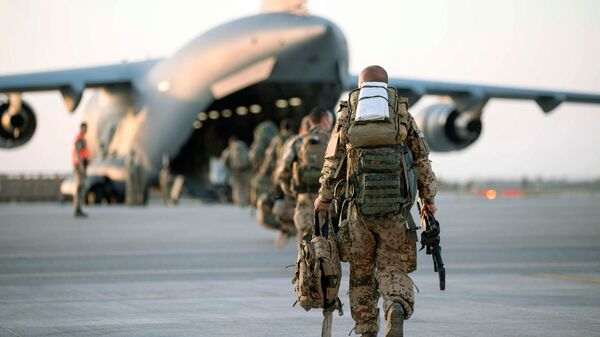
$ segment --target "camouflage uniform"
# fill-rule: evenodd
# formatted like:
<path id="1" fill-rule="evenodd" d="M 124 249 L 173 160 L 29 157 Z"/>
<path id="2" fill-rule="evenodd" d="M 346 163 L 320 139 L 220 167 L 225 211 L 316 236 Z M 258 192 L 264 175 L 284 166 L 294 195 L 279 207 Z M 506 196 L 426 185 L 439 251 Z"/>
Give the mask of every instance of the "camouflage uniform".
<path id="1" fill-rule="evenodd" d="M 230 173 L 230 182 L 232 190 L 232 197 L 235 204 L 242 207 L 250 205 L 250 184 L 251 170 L 250 166 L 241 169 L 233 168 L 231 164 L 233 160 L 232 158 L 233 154 L 232 146 L 231 145 L 223 151 L 221 155 L 221 160 L 226 168 L 227 167 Z M 247 147 L 244 142 L 237 140 L 235 145 L 241 147 L 247 154 Z"/>
<path id="2" fill-rule="evenodd" d="M 273 176 L 274 183 L 277 183 L 275 172 L 276 167 L 279 159 L 282 157 L 284 145 L 288 139 L 294 136 L 294 132 L 287 130 L 280 133 L 273 138 L 267 149 L 265 153 L 264 161 L 260 169 L 260 174 Z"/>
<path id="3" fill-rule="evenodd" d="M 159 181 L 160 189 L 163 199 L 164 204 L 167 205 L 171 203 L 170 190 L 170 186 L 171 178 L 169 166 L 165 165 L 164 164 L 159 173 Z"/>
<path id="4" fill-rule="evenodd" d="M 412 315 L 414 306 L 413 282 L 407 274 L 416 269 L 416 243 L 408 238 L 406 227 L 406 220 L 402 214 L 385 217 L 367 218 L 358 213 L 357 206 L 351 206 L 348 217 L 351 242 L 349 295 L 352 316 L 356 323 L 354 332 L 362 334 L 378 332 L 378 313 L 377 302 L 380 293 L 383 297 L 385 314 L 393 302 L 400 303 L 404 310 L 406 319 Z M 341 169 L 337 180 L 333 178 L 342 162 L 342 158 L 353 154 L 341 138 L 340 132 L 349 122 L 347 103 L 342 101 L 340 114 L 329 144 L 322 173 L 319 194 L 322 201 L 327 202 L 332 201 L 335 184 L 342 179 L 346 179 L 347 170 Z M 433 203 L 437 187 L 437 183 L 428 158 L 428 149 L 422 133 L 409 114 L 407 136 L 404 143 L 411 149 L 414 160 L 413 167 L 417 175 L 417 185 L 421 199 L 426 203 Z M 346 163 L 355 163 L 356 159 L 348 157 Z M 349 171 L 353 172 L 352 166 Z"/>
<path id="5" fill-rule="evenodd" d="M 249 158 L 252 164 L 252 168 L 254 172 L 258 172 L 263 162 L 265 155 L 265 153 L 271 141 L 278 133 L 278 128 L 273 122 L 269 121 L 264 121 L 257 125 L 255 129 L 253 135 L 254 138 L 249 151 Z"/>
<path id="6" fill-rule="evenodd" d="M 137 205 L 138 197 L 138 186 L 137 184 L 138 180 L 136 175 L 137 171 L 135 160 L 135 154 L 132 152 L 129 157 L 127 164 L 127 172 L 125 188 L 125 194 L 126 204 L 130 206 Z"/>
<path id="7" fill-rule="evenodd" d="M 276 170 L 278 162 L 282 158 L 284 146 L 288 140 L 294 136 L 293 131 L 285 130 L 274 137 L 266 151 L 264 163 L 261 167 L 259 174 L 265 176 L 271 177 L 272 183 L 276 187 L 272 189 L 274 194 L 276 189 L 278 189 Z M 294 224 L 280 215 L 291 213 L 291 210 L 294 206 L 294 202 L 289 195 L 284 195 L 284 199 L 274 201 L 281 207 L 277 207 L 277 214 L 273 214 L 280 226 L 281 232 L 289 237 L 290 234 L 294 232 Z"/>
<path id="8" fill-rule="evenodd" d="M 286 194 L 293 195 L 299 191 L 294 191 L 291 185 L 293 164 L 297 159 L 303 143 L 303 136 L 299 135 L 290 139 L 285 145 L 280 163 L 278 163 L 279 167 L 277 171 L 278 180 L 283 190 Z M 318 195 L 315 190 L 314 192 L 307 192 L 297 193 L 296 200 L 296 205 L 293 217 L 295 226 L 298 232 L 297 237 L 299 241 L 312 230 L 314 218 L 314 203 Z M 326 134 L 326 137 L 329 138 L 329 132 L 319 126 L 315 126 L 307 134 L 318 133 Z"/>

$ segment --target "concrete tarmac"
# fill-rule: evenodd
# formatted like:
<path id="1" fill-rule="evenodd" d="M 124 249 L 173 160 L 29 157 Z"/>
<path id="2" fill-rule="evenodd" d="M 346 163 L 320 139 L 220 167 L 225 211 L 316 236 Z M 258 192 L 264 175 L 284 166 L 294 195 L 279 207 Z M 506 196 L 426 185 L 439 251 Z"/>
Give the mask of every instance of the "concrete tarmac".
<path id="1" fill-rule="evenodd" d="M 260 228 L 248 210 L 230 206 L 186 203 L 177 207 L 97 207 L 88 209 L 90 219 L 73 219 L 71 207 L 54 204 L 0 204 L 0 336 L 320 336 L 321 312 L 292 307 L 295 299 L 290 281 L 296 256 L 293 240 L 282 250 L 273 249 L 274 232 Z M 492 201 L 446 195 L 438 198 L 439 217 L 442 227 L 442 243 L 447 272 L 447 291 L 439 291 L 430 256 L 419 253 L 419 270 L 411 275 L 421 292 L 416 295 L 416 312 L 405 325 L 405 336 L 511 336 L 600 336 L 600 197 L 564 197 L 499 200 Z M 353 326 L 347 296 L 348 273 L 346 265 L 341 294 L 345 312 L 342 317 L 334 316 L 333 336 L 348 336 Z"/>

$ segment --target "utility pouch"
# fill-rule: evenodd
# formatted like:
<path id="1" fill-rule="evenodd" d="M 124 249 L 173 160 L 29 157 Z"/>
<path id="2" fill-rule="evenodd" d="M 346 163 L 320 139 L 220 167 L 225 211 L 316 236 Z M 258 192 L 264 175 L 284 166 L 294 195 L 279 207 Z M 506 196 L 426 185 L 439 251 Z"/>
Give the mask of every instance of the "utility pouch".
<path id="1" fill-rule="evenodd" d="M 351 181 L 355 189 L 355 202 L 359 210 L 361 215 L 368 217 L 376 217 L 394 215 L 400 213 L 407 199 L 408 195 L 401 159 L 402 153 L 401 146 L 395 146 L 391 147 L 366 148 L 352 149 L 354 156 L 357 160 L 357 167 Z"/>

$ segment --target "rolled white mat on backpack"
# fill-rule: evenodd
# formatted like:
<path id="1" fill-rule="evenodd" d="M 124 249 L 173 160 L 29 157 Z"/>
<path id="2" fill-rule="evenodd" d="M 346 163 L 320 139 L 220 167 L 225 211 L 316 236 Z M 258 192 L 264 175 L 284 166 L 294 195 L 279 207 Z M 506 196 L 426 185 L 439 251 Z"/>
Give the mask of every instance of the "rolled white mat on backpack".
<path id="1" fill-rule="evenodd" d="M 359 98 L 355 120 L 356 121 L 380 121 L 389 119 L 389 113 L 388 98 L 387 83 L 381 82 L 362 82 L 359 94 Z"/>

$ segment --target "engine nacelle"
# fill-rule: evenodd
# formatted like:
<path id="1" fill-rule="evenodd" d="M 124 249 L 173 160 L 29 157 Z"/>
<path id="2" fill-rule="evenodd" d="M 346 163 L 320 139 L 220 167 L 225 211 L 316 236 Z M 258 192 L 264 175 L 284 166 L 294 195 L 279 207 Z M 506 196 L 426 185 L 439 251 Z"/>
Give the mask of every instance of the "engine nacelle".
<path id="1" fill-rule="evenodd" d="M 0 148 L 13 148 L 21 146 L 27 143 L 31 139 L 35 132 L 37 124 L 36 118 L 32 108 L 26 102 L 19 102 L 20 107 L 16 109 L 11 108 L 10 103 L 7 102 L 0 104 Z"/>
<path id="2" fill-rule="evenodd" d="M 469 111 L 463 112 L 459 111 L 453 103 L 439 103 L 428 107 L 414 117 L 423 132 L 428 143 L 432 151 L 441 152 L 446 152 L 464 149 L 474 143 L 480 136 L 482 129 L 482 125 L 480 117 L 480 113 L 470 112 Z"/>

